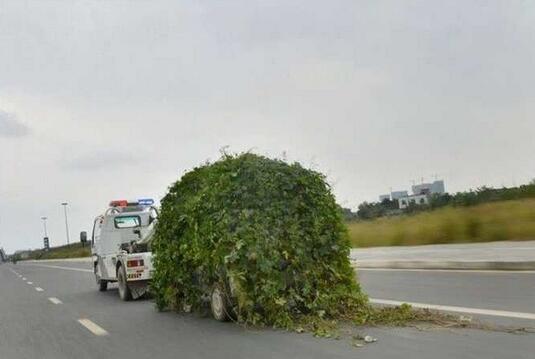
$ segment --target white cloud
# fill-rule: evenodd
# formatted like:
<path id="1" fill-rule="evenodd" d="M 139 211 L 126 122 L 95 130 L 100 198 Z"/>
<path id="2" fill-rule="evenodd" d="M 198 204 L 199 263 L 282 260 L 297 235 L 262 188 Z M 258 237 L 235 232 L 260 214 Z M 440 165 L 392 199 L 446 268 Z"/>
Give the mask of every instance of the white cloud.
<path id="1" fill-rule="evenodd" d="M 62 167 L 65 169 L 75 171 L 79 170 L 86 171 L 115 170 L 122 169 L 125 167 L 137 165 L 143 160 L 139 153 L 135 153 L 119 151 L 94 150 L 94 152 L 85 154 L 78 156 L 70 156 L 62 162 Z"/>
<path id="2" fill-rule="evenodd" d="M 30 133 L 30 128 L 16 118 L 18 117 L 13 114 L 0 110 L 0 137 L 24 137 Z"/>

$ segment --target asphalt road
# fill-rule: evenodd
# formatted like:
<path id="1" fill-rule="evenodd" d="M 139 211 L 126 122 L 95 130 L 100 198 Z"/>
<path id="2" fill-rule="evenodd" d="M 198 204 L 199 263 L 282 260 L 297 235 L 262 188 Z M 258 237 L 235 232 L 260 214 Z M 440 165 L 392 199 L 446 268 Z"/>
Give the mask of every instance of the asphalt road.
<path id="1" fill-rule="evenodd" d="M 351 259 L 362 262 L 375 260 L 386 261 L 392 260 L 397 261 L 410 261 L 414 260 L 421 261 L 461 261 L 522 262 L 530 262 L 535 260 L 535 241 L 500 241 L 496 242 L 428 245 L 358 248 L 351 249 Z"/>
<path id="2" fill-rule="evenodd" d="M 535 272 L 531 271 L 516 272 L 500 271 L 413 270 L 385 269 L 359 269 L 358 274 L 359 279 L 365 290 L 371 298 L 431 304 L 435 305 L 459 307 L 467 310 L 463 315 L 469 315 L 485 322 L 503 325 L 535 327 L 535 319 L 527 319 L 527 314 L 535 318 Z M 491 312 L 498 311 L 505 311 L 520 315 L 516 318 L 503 316 L 483 315 L 472 313 L 471 309 Z"/>
<path id="3" fill-rule="evenodd" d="M 422 331 L 412 328 L 363 328 L 361 333 L 376 336 L 380 341 L 361 348 L 352 347 L 349 340 L 317 339 L 308 334 L 287 333 L 282 331 L 246 329 L 231 323 L 219 323 L 209 318 L 156 311 L 152 302 L 148 300 L 124 303 L 119 300 L 116 289 L 101 293 L 97 291 L 87 263 L 65 262 L 45 262 L 38 265 L 26 263 L 0 265 L 0 359 L 44 358 L 57 359 L 110 358 L 260 358 L 445 358 L 532 358 L 535 351 L 535 334 L 516 334 L 468 329 L 435 329 Z M 371 297 L 388 299 L 527 312 L 535 312 L 534 290 L 535 274 L 471 274 L 450 272 L 362 271 L 359 277 Z"/>

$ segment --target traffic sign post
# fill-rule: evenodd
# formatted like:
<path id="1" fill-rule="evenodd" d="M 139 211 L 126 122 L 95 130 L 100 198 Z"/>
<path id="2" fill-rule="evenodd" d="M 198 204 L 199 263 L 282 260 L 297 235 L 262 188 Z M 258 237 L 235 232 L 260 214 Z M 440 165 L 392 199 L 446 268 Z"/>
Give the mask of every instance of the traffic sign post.
<path id="1" fill-rule="evenodd" d="M 87 233 L 86 231 L 82 231 L 81 233 L 80 231 L 80 240 L 82 244 L 82 247 L 85 247 L 85 245 L 87 242 Z"/>

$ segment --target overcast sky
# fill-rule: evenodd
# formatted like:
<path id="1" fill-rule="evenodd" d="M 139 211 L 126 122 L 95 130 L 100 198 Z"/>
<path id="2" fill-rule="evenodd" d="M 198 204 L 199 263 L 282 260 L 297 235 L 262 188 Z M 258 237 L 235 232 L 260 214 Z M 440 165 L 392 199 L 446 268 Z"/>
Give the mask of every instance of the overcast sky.
<path id="1" fill-rule="evenodd" d="M 524 183 L 535 177 L 535 8 L 530 1 L 366 1 L 304 0 L 86 1 L 0 1 L 0 245 L 8 251 L 42 246 L 42 216 L 48 216 L 51 246 L 66 243 L 61 202 L 68 201 L 72 240 L 78 240 L 80 230 L 90 231 L 93 218 L 104 210 L 110 199 L 164 196 L 168 186 L 186 171 L 207 159 L 216 160 L 222 147 L 234 152 L 251 150 L 271 156 L 285 157 L 326 173 L 340 204 L 352 208 L 391 189 L 409 189 L 412 180 L 444 178 L 449 192 L 487 185 L 498 186 Z"/>

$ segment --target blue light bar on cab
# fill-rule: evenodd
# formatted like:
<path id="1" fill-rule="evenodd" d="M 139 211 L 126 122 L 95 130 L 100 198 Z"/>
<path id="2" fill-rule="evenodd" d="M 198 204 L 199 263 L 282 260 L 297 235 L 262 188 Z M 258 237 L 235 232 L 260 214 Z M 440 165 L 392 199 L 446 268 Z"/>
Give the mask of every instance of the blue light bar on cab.
<path id="1" fill-rule="evenodd" d="M 145 206 L 150 206 L 154 204 L 154 201 L 155 200 L 146 198 L 147 199 L 139 199 L 138 201 L 138 205 Z"/>

